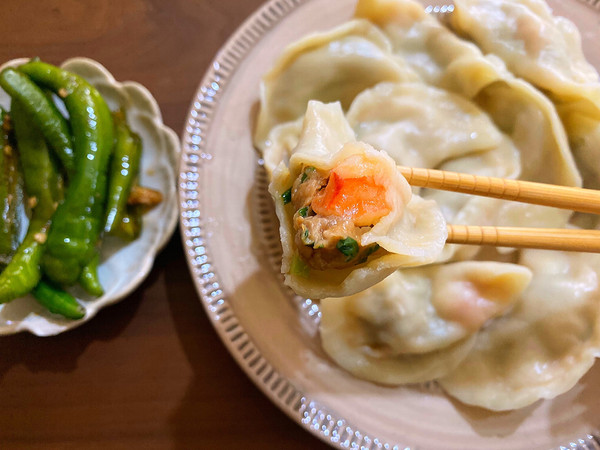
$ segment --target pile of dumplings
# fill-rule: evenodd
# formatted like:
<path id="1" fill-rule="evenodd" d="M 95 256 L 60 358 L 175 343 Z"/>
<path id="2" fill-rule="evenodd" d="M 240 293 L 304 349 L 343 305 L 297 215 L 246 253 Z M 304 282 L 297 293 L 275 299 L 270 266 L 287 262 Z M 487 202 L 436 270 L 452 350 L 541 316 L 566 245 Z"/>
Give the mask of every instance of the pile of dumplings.
<path id="1" fill-rule="evenodd" d="M 517 409 L 556 396 L 572 388 L 600 355 L 600 255 L 445 244 L 447 224 L 564 228 L 580 226 L 597 227 L 595 218 L 563 210 L 433 190 L 408 188 L 389 174 L 395 189 L 410 189 L 405 201 L 364 234 L 359 245 L 377 245 L 378 252 L 344 268 L 298 268 L 299 252 L 293 229 L 295 211 L 282 198 L 305 167 L 329 170 L 341 151 L 376 151 L 400 165 L 565 185 L 598 188 L 600 184 L 600 83 L 597 71 L 583 58 L 578 30 L 569 20 L 555 16 L 543 0 L 454 0 L 454 9 L 443 24 L 412 0 L 358 0 L 354 19 L 332 30 L 312 34 L 289 46 L 262 80 L 260 111 L 254 137 L 256 147 L 262 152 L 280 225 L 285 281 L 297 294 L 320 300 L 320 334 L 324 350 L 340 366 L 359 378 L 391 386 L 435 380 L 449 395 L 465 403 L 497 411 Z"/>

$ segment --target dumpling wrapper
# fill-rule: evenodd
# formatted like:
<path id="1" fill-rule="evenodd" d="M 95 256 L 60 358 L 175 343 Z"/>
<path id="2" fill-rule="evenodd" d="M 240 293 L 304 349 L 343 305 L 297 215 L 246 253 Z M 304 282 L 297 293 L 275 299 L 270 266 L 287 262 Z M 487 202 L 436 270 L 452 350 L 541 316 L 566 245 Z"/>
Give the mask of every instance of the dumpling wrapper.
<path id="1" fill-rule="evenodd" d="M 478 334 L 475 345 L 465 360 L 453 371 L 438 381 L 449 394 L 465 403 L 499 411 L 521 408 L 543 398 L 552 398 L 572 388 L 594 363 L 595 357 L 600 356 L 600 295 L 598 280 L 600 273 L 600 256 L 596 255 L 534 250 L 524 250 L 519 263 L 530 268 L 534 276 L 522 298 L 508 314 L 492 323 Z"/>
<path id="2" fill-rule="evenodd" d="M 390 53 L 390 43 L 377 27 L 364 20 L 354 20 L 327 32 L 311 34 L 287 47 L 273 67 L 263 78 L 260 90 L 261 104 L 254 139 L 255 145 L 261 150 L 265 150 L 267 136 L 274 126 L 286 122 L 296 120 L 304 115 L 308 100 L 318 100 L 324 102 L 340 101 L 343 107 L 347 108 L 356 95 L 365 89 L 383 81 L 400 81 L 415 78 L 415 75 Z"/>
<path id="3" fill-rule="evenodd" d="M 555 17 L 546 3 L 541 0 L 457 0 L 455 4 L 455 10 L 451 17 L 451 23 L 454 29 L 467 36 L 486 52 L 493 53 L 501 58 L 513 73 L 545 91 L 556 106 L 567 132 L 574 154 L 587 185 L 596 188 L 600 187 L 600 84 L 599 75 L 595 68 L 586 61 L 581 46 L 581 37 L 575 25 L 563 17 Z"/>
<path id="4" fill-rule="evenodd" d="M 597 71 L 585 59 L 581 45 L 581 38 L 576 26 L 566 18 L 553 16 L 552 11 L 544 0 L 456 0 L 454 4 L 455 8 L 450 17 L 450 23 L 453 29 L 475 42 L 484 52 L 496 55 L 502 59 L 514 74 L 546 90 L 562 97 L 574 96 L 581 97 L 584 92 L 588 94 L 599 89 L 599 80 Z"/>
<path id="5" fill-rule="evenodd" d="M 422 5 L 411 0 L 359 0 L 356 11 L 357 17 L 367 18 L 382 28 L 392 44 L 393 52 L 402 59 L 427 83 L 455 93 L 471 100 L 490 116 L 497 127 L 509 137 L 520 152 L 522 169 L 519 179 L 571 186 L 582 186 L 581 178 L 570 150 L 566 134 L 554 105 L 540 92 L 524 81 L 514 77 L 497 57 L 483 55 L 477 46 L 459 38 L 435 19 L 424 12 Z M 543 206 L 529 205 L 528 212 L 516 226 L 534 226 L 527 223 L 528 218 L 545 217 L 547 227 L 564 227 L 571 216 L 570 211 L 555 211 Z M 509 211 L 514 206 L 504 205 L 505 210 L 515 218 L 520 215 Z"/>
<path id="6" fill-rule="evenodd" d="M 402 384 L 429 381 L 446 375 L 465 358 L 473 345 L 475 333 L 490 319 L 501 315 L 512 306 L 531 279 L 531 272 L 526 268 L 512 264 L 489 262 L 462 262 L 423 268 L 399 270 L 372 288 L 350 297 L 324 299 L 321 303 L 321 322 L 320 331 L 323 348 L 339 365 L 358 377 L 383 384 Z"/>
<path id="7" fill-rule="evenodd" d="M 382 83 L 364 91 L 355 98 L 348 111 L 347 118 L 356 133 L 359 140 L 367 142 L 377 148 L 386 151 L 398 164 L 413 167 L 433 168 L 447 160 L 495 148 L 503 144 L 505 138 L 485 113 L 470 101 L 456 94 L 418 82 L 407 82 L 403 83 Z M 515 171 L 507 170 L 507 174 Z"/>
<path id="8" fill-rule="evenodd" d="M 283 161 L 285 165 L 289 165 L 289 158 L 293 150 L 298 144 L 304 119 L 303 116 L 297 120 L 280 124 L 274 127 L 269 133 L 268 138 L 265 142 L 263 150 L 263 156 L 264 166 L 270 179 L 273 172 L 278 165 Z"/>
<path id="9" fill-rule="evenodd" d="M 410 187 L 387 154 L 376 150 L 367 144 L 357 142 L 353 132 L 346 120 L 339 103 L 325 104 L 311 100 L 308 105 L 299 142 L 293 151 L 288 166 L 282 161 L 274 171 L 269 190 L 275 202 L 276 212 L 280 222 L 280 232 L 283 250 L 282 265 L 285 281 L 297 294 L 317 299 L 321 298 L 348 295 L 361 291 L 377 283 L 400 267 L 421 265 L 435 261 L 442 250 L 447 236 L 446 224 L 441 213 L 433 201 L 426 201 L 411 193 Z M 339 162 L 354 154 L 361 154 L 379 160 L 381 173 L 389 182 L 389 191 L 393 198 L 393 206 L 390 213 L 380 219 L 369 231 L 362 235 L 360 244 L 364 247 L 376 243 L 387 252 L 370 256 L 367 262 L 343 269 L 318 270 L 307 267 L 295 270 L 300 258 L 294 239 L 295 232 L 292 222 L 294 212 L 291 204 L 284 205 L 281 195 L 288 190 L 305 166 L 312 166 L 320 170 L 330 170 Z"/>

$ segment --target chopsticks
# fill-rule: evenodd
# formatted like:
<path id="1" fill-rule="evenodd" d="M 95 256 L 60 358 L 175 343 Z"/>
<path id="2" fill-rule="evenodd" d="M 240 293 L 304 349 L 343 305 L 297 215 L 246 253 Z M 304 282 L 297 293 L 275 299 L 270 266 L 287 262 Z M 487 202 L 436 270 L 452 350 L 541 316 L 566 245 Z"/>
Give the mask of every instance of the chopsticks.
<path id="1" fill-rule="evenodd" d="M 564 229 L 531 228 L 509 227 L 476 226 L 448 225 L 448 234 L 447 243 L 478 245 L 487 245 L 505 247 L 528 248 L 600 253 L 600 230 Z"/>
<path id="2" fill-rule="evenodd" d="M 517 180 L 489 177 L 430 169 L 413 168 L 398 166 L 399 170 L 412 186 L 438 189 L 535 204 L 589 213 L 600 214 L 600 191 L 582 188 L 561 186 Z M 558 229 L 478 226 L 448 225 L 448 234 L 447 243 L 517 247 L 600 253 L 600 230 Z"/>
<path id="3" fill-rule="evenodd" d="M 518 180 L 498 178 L 445 171 L 431 169 L 413 168 L 398 166 L 398 168 L 409 184 L 413 186 L 444 190 L 535 204 L 588 213 L 600 214 L 600 191 L 582 188 L 554 185 Z"/>

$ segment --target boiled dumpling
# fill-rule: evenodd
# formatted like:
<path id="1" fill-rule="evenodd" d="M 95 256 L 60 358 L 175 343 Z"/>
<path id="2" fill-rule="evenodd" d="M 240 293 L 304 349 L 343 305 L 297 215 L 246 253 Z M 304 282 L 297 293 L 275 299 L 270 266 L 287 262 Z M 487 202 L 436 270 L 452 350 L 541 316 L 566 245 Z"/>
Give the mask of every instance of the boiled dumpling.
<path id="1" fill-rule="evenodd" d="M 395 54 L 403 59 L 427 83 L 450 91 L 472 100 L 484 111 L 489 114 L 496 125 L 511 138 L 521 153 L 524 178 L 539 181 L 567 185 L 580 185 L 581 181 L 574 164 L 563 128 L 553 105 L 538 91 L 525 82 L 517 79 L 508 72 L 500 59 L 491 56 L 486 58 L 476 46 L 459 38 L 433 18 L 427 15 L 419 4 L 411 0 L 360 0 L 357 9 L 357 16 L 373 20 L 381 26 L 390 39 Z M 541 169 L 539 163 L 543 158 L 546 164 L 553 164 L 552 170 Z"/>
<path id="2" fill-rule="evenodd" d="M 541 398 L 553 398 L 571 388 L 593 364 L 595 357 L 600 356 L 600 294 L 598 280 L 600 273 L 600 256 L 537 250 L 524 250 L 520 262 L 534 273 L 531 283 L 522 298 L 508 314 L 492 323 L 478 334 L 474 348 L 463 362 L 452 372 L 440 380 L 442 387 L 451 395 L 466 403 L 494 410 L 506 410 L 524 407 Z"/>
<path id="3" fill-rule="evenodd" d="M 411 167 L 434 168 L 446 160 L 499 147 L 505 143 L 505 138 L 485 113 L 471 102 L 458 95 L 418 82 L 410 83 L 383 83 L 364 91 L 354 99 L 348 111 L 347 118 L 357 135 L 358 139 L 369 143 L 377 148 L 384 150 L 399 164 Z M 509 167 L 502 175 L 514 173 Z"/>
<path id="4" fill-rule="evenodd" d="M 270 71 L 264 76 L 261 86 L 261 105 L 254 139 L 256 147 L 263 149 L 269 132 L 277 124 L 295 120 L 303 116 L 309 99 L 325 102 L 341 101 L 343 107 L 348 107 L 353 98 L 361 91 L 382 81 L 398 81 L 412 79 L 416 76 L 398 60 L 391 55 L 389 40 L 374 26 L 365 20 L 355 20 L 328 32 L 309 35 L 287 48 Z"/>
<path id="5" fill-rule="evenodd" d="M 339 102 L 326 105 L 312 100 L 308 106 L 300 139 L 289 159 L 289 166 L 282 161 L 274 171 L 269 190 L 274 199 L 279 220 L 283 251 L 282 271 L 286 282 L 298 294 L 314 298 L 349 295 L 375 284 L 401 266 L 413 266 L 435 261 L 443 248 L 447 232 L 443 216 L 435 204 L 412 194 L 410 187 L 389 156 L 364 143 L 357 142 L 344 116 Z"/>
<path id="6" fill-rule="evenodd" d="M 472 346 L 474 334 L 490 319 L 501 315 L 512 306 L 531 279 L 531 272 L 526 268 L 512 264 L 489 262 L 463 262 L 427 268 L 407 269 L 396 272 L 374 287 L 350 297 L 324 299 L 321 303 L 322 316 L 320 330 L 323 348 L 339 365 L 360 378 L 387 384 L 400 384 L 426 381 L 438 378 L 449 372 L 465 358 Z"/>
<path id="7" fill-rule="evenodd" d="M 486 52 L 493 53 L 501 58 L 512 72 L 547 92 L 555 104 L 567 131 L 579 168 L 583 172 L 586 183 L 596 188 L 600 186 L 600 92 L 600 81 L 597 71 L 586 61 L 582 51 L 580 35 L 576 27 L 565 18 L 553 16 L 550 8 L 541 0 L 457 0 L 455 4 L 455 10 L 451 17 L 453 27 L 473 40 Z"/>
<path id="8" fill-rule="evenodd" d="M 425 13 L 421 5 L 411 0 L 359 0 L 356 16 L 366 18 L 381 26 L 392 44 L 393 52 L 402 59 L 427 83 L 458 94 L 471 100 L 491 117 L 496 126 L 510 138 L 520 153 L 521 161 L 520 179 L 571 186 L 581 186 L 581 179 L 569 147 L 566 134 L 553 104 L 540 92 L 524 81 L 516 78 L 507 71 L 502 61 L 494 56 L 484 56 L 476 46 L 459 38 L 433 18 Z M 564 227 L 572 214 L 567 211 L 558 211 L 542 206 L 528 205 L 528 213 L 524 215 L 511 212 L 512 205 L 503 206 L 508 215 L 521 217 L 520 223 L 513 225 L 528 226 L 528 218 L 544 218 L 547 227 Z"/>
<path id="9" fill-rule="evenodd" d="M 544 89 L 562 97 L 573 96 L 581 97 L 583 91 L 587 90 L 591 91 L 598 90 L 598 73 L 586 60 L 582 52 L 580 35 L 575 25 L 565 18 L 553 16 L 551 9 L 543 0 L 456 0 L 454 12 L 449 16 L 452 27 L 472 40 L 486 53 L 493 53 L 502 59 L 513 73 Z"/>

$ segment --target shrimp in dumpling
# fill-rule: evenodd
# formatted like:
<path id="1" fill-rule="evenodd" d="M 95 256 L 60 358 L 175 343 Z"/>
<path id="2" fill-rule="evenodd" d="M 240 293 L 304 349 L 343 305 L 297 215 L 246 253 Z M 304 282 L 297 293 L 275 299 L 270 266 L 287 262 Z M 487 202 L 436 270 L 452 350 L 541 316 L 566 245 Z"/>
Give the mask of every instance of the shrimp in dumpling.
<path id="1" fill-rule="evenodd" d="M 490 262 L 460 262 L 433 267 L 400 270 L 368 290 L 349 297 L 324 299 L 321 303 L 321 322 L 320 331 L 323 348 L 339 365 L 358 377 L 385 384 L 401 384 L 428 381 L 445 375 L 458 365 L 468 354 L 473 345 L 476 333 L 488 320 L 503 315 L 514 303 L 531 280 L 531 272 L 526 268 L 513 264 Z"/>
<path id="2" fill-rule="evenodd" d="M 524 407 L 542 398 L 553 398 L 571 388 L 589 369 L 600 354 L 600 293 L 598 279 L 600 272 L 600 256 L 595 255 L 535 250 L 524 250 L 519 263 L 531 269 L 534 275 L 522 298 L 509 313 L 493 322 L 478 334 L 474 347 L 462 363 L 454 370 L 438 381 L 449 394 L 465 403 L 493 410 L 508 410 Z"/>
<path id="3" fill-rule="evenodd" d="M 299 142 L 289 158 L 289 166 L 282 161 L 274 171 L 269 190 L 274 199 L 279 220 L 283 251 L 282 271 L 285 275 L 285 282 L 298 294 L 314 298 L 349 295 L 371 286 L 402 266 L 414 266 L 435 261 L 443 248 L 447 234 L 446 224 L 441 213 L 434 202 L 424 200 L 413 194 L 408 184 L 388 155 L 356 140 L 353 132 L 346 121 L 339 103 L 326 105 L 312 100 L 308 106 Z"/>

